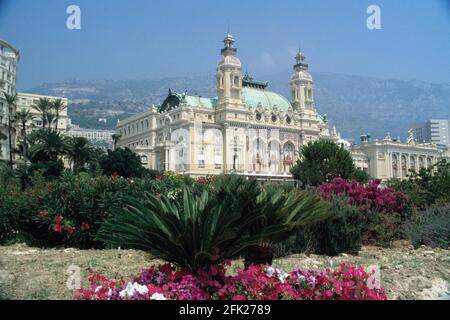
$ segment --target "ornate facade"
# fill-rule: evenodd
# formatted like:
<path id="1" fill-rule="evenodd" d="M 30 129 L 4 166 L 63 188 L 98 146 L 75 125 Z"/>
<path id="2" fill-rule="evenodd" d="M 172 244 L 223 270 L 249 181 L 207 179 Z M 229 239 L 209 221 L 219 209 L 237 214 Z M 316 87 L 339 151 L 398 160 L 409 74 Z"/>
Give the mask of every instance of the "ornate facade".
<path id="1" fill-rule="evenodd" d="M 142 163 L 151 169 L 173 171 L 194 176 L 232 172 L 264 179 L 282 180 L 291 179 L 290 170 L 298 157 L 301 145 L 317 139 L 338 139 L 336 134 L 330 135 L 326 121 L 314 108 L 313 81 L 302 51 L 296 55 L 293 74 L 290 81 L 291 95 L 290 100 L 277 93 L 267 90 L 268 83 L 255 80 L 247 74 L 242 75 L 242 68 L 232 36 L 228 34 L 224 40 L 224 46 L 221 51 L 221 59 L 216 68 L 216 83 L 217 97 L 209 98 L 174 92 L 169 89 L 169 95 L 159 107 L 153 106 L 147 111 L 120 121 L 117 126 L 117 133 L 122 135 L 117 147 L 129 147 L 141 155 Z"/>
<path id="2" fill-rule="evenodd" d="M 413 170 L 417 172 L 422 168 L 427 168 L 433 165 L 440 159 L 445 157 L 434 144 L 417 144 L 410 130 L 407 143 L 402 143 L 399 138 L 393 140 L 389 134 L 381 141 L 371 141 L 367 135 L 362 135 L 360 144 L 352 147 L 352 155 L 356 166 L 368 172 L 370 177 L 385 180 L 392 178 L 406 179 L 409 175 L 409 170 Z"/>

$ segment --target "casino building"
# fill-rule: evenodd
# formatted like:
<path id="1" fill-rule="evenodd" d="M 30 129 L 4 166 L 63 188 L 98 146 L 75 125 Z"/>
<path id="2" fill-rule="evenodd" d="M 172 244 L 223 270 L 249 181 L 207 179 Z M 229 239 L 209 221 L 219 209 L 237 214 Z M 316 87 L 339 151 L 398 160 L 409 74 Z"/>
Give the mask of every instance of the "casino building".
<path id="1" fill-rule="evenodd" d="M 151 169 L 172 171 L 193 176 L 202 176 L 210 174 L 234 173 L 254 177 L 258 179 L 283 181 L 291 179 L 290 170 L 299 156 L 300 147 L 307 142 L 319 139 L 328 139 L 339 140 L 335 130 L 329 130 L 326 119 L 317 112 L 314 105 L 313 80 L 305 62 L 305 55 L 299 51 L 296 56 L 290 81 L 291 97 L 287 98 L 268 89 L 268 83 L 256 80 L 247 74 L 242 75 L 242 68 L 233 36 L 228 33 L 224 40 L 224 46 L 221 50 L 221 59 L 216 68 L 216 97 L 208 98 L 169 90 L 168 96 L 160 106 L 153 106 L 146 111 L 121 120 L 115 130 L 121 136 L 117 147 L 128 147 L 139 154 L 144 165 Z"/>

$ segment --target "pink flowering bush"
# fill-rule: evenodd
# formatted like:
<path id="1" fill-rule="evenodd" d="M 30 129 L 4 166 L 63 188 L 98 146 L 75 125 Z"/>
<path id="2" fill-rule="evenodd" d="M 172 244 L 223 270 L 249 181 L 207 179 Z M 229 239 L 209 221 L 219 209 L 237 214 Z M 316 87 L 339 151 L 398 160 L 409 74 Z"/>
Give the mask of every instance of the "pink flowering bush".
<path id="1" fill-rule="evenodd" d="M 408 202 L 407 197 L 402 193 L 392 188 L 388 187 L 384 188 L 380 187 L 381 180 L 373 180 L 366 185 L 356 182 L 358 181 L 353 180 L 349 182 L 341 178 L 336 178 L 333 182 L 321 184 L 320 188 L 323 198 L 328 199 L 333 196 L 346 197 L 348 198 L 348 203 L 352 205 L 365 206 L 367 205 L 370 209 L 374 209 L 388 213 L 401 213 L 406 209 Z"/>
<path id="2" fill-rule="evenodd" d="M 167 264 L 145 270 L 131 282 L 127 282 L 123 279 L 110 280 L 96 273 L 89 278 L 90 288 L 81 288 L 74 299 L 93 300 L 335 300 L 383 300 L 388 299 L 382 288 L 376 289 L 370 281 L 370 275 L 361 267 L 357 267 L 345 264 L 334 270 L 327 269 L 323 272 L 297 270 L 288 274 L 278 269 L 265 265 L 251 266 L 246 270 L 242 270 L 233 276 L 225 276 L 225 266 L 213 266 L 195 274 L 177 269 L 171 265 Z"/>
<path id="3" fill-rule="evenodd" d="M 366 185 L 360 184 L 354 180 L 350 182 L 340 178 L 336 178 L 333 182 L 321 184 L 320 188 L 323 198 L 330 199 L 336 197 L 346 198 L 350 205 L 359 206 L 361 213 L 361 218 L 366 224 L 364 235 L 364 243 L 369 244 L 379 244 L 384 246 L 388 245 L 394 240 L 402 237 L 403 227 L 405 222 L 410 215 L 409 204 L 409 200 L 406 195 L 390 187 L 380 187 L 381 180 L 374 180 Z"/>

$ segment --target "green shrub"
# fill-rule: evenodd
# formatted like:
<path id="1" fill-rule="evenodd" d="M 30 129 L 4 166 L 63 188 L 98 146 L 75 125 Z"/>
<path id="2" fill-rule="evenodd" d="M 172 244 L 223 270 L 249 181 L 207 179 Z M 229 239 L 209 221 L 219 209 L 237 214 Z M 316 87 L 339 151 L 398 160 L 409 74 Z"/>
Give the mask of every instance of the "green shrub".
<path id="1" fill-rule="evenodd" d="M 366 229 L 367 229 L 364 233 L 363 243 L 367 245 L 375 245 L 385 247 L 390 247 L 394 240 L 404 239 L 404 222 L 400 214 L 395 212 L 386 212 L 382 211 L 378 212 L 372 216 L 372 220 L 367 223 Z"/>
<path id="2" fill-rule="evenodd" d="M 20 230 L 22 226 L 21 216 L 30 209 L 34 200 L 32 194 L 26 194 L 15 188 L 10 188 L 0 185 L 0 243 L 5 243 L 16 240 L 20 237 Z"/>
<path id="3" fill-rule="evenodd" d="M 61 175 L 64 170 L 64 165 L 62 161 L 61 160 L 57 160 L 53 161 L 49 160 L 50 161 L 45 161 L 34 163 L 31 164 L 28 169 L 29 175 L 33 175 L 36 171 L 41 171 L 44 177 L 49 180 L 56 179 Z"/>
<path id="4" fill-rule="evenodd" d="M 434 204 L 444 204 L 450 202 L 450 163 L 445 160 L 442 160 L 429 168 L 423 168 L 417 173 L 411 171 L 409 179 L 405 180 L 395 179 L 388 180 L 388 185 L 408 195 L 411 201 L 413 206 L 424 209 Z"/>
<path id="5" fill-rule="evenodd" d="M 406 225 L 406 234 L 412 243 L 416 248 L 423 244 L 432 247 L 438 247 L 448 249 L 450 246 L 450 204 L 447 205 L 438 207 L 430 208 L 421 211 L 415 212 L 412 218 Z"/>
<path id="6" fill-rule="evenodd" d="M 335 197 L 332 201 L 329 217 L 321 222 L 308 226 L 300 228 L 295 239 L 291 239 L 288 245 L 289 250 L 295 252 L 305 252 L 330 255 L 330 256 L 337 255 L 341 253 L 357 254 L 360 249 L 362 244 L 363 236 L 369 217 L 363 217 L 359 208 L 354 206 L 348 205 L 345 199 Z"/>
<path id="7" fill-rule="evenodd" d="M 119 148 L 113 151 L 108 150 L 108 154 L 101 156 L 99 163 L 105 175 L 110 175 L 117 174 L 126 178 L 133 177 L 141 177 L 145 174 L 147 170 L 143 167 L 139 155 L 138 155 L 128 148 Z"/>

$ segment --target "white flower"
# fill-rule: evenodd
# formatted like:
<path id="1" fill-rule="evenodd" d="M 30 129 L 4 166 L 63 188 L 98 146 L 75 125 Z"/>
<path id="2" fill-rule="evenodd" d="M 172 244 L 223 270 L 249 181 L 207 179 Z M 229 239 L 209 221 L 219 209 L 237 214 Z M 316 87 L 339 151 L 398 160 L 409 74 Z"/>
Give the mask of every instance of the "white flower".
<path id="1" fill-rule="evenodd" d="M 271 266 L 267 267 L 266 266 L 265 272 L 266 270 L 266 275 L 269 277 L 274 277 L 284 283 L 289 276 L 289 274 L 278 268 L 274 268 Z"/>
<path id="2" fill-rule="evenodd" d="M 148 293 L 148 289 L 146 286 L 138 284 L 137 282 L 133 283 L 129 282 L 126 287 L 126 288 L 122 290 L 119 294 L 120 297 L 123 298 L 133 297 L 136 292 L 142 295 Z"/>
<path id="3" fill-rule="evenodd" d="M 167 300 L 167 298 L 162 294 L 158 293 L 154 293 L 150 298 L 150 300 Z"/>

